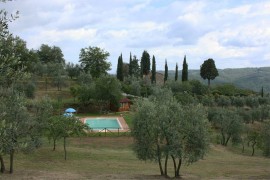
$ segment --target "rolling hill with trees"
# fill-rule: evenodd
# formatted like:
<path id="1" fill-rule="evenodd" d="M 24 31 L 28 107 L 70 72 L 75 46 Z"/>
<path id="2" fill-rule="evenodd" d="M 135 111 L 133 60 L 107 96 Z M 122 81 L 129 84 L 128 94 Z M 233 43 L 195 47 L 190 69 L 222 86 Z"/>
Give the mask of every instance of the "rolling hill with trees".
<path id="1" fill-rule="evenodd" d="M 270 67 L 261 67 L 259 68 L 238 68 L 218 69 L 219 75 L 210 83 L 214 85 L 225 84 L 232 84 L 240 88 L 254 90 L 252 91 L 260 92 L 263 86 L 265 92 L 269 93 L 270 91 Z M 207 80 L 203 80 L 200 75 L 200 70 L 188 70 L 188 75 L 190 80 L 194 79 L 204 83 L 205 84 L 207 84 Z M 175 73 L 172 69 L 169 72 L 169 78 L 173 80 Z M 181 76 L 182 72 L 183 71 L 179 71 L 179 75 Z M 163 71 L 158 71 L 163 73 L 165 72 Z"/>

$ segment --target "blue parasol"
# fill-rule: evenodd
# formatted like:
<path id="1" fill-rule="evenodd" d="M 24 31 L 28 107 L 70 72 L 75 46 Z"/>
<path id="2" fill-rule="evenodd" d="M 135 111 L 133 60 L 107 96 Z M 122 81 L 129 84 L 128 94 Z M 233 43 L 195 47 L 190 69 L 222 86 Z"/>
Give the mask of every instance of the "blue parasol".
<path id="1" fill-rule="evenodd" d="M 64 111 L 67 113 L 72 113 L 76 112 L 76 110 L 72 108 L 69 108 Z"/>

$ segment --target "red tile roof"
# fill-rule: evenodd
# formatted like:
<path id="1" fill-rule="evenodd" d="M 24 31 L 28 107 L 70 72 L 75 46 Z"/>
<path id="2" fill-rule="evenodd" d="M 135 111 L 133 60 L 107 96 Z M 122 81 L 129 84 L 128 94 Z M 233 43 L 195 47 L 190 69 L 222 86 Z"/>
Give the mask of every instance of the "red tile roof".
<path id="1" fill-rule="evenodd" d="M 119 102 L 122 103 L 127 103 L 131 102 L 130 99 L 126 98 L 121 99 Z"/>

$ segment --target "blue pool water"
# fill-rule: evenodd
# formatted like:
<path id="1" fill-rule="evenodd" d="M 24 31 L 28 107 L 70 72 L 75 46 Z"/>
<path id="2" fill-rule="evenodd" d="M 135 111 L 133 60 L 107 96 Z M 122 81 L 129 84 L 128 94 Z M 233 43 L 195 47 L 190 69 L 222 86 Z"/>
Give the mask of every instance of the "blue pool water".
<path id="1" fill-rule="evenodd" d="M 107 118 L 87 118 L 85 122 L 91 129 L 96 130 L 102 130 L 106 128 L 106 129 L 113 130 L 117 130 L 118 128 L 121 129 L 121 125 L 120 127 L 118 120 L 117 119 Z"/>

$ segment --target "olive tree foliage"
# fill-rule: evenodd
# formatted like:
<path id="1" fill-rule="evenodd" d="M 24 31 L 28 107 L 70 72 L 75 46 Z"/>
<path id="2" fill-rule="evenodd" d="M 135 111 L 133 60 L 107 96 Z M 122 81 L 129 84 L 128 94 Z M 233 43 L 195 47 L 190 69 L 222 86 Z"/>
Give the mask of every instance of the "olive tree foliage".
<path id="1" fill-rule="evenodd" d="M 60 63 L 47 63 L 47 67 L 48 75 L 51 77 L 52 81 L 52 85 L 58 88 L 56 89 L 59 91 L 63 90 L 62 89 L 62 86 L 63 88 L 66 84 L 66 72 L 62 64 Z"/>
<path id="2" fill-rule="evenodd" d="M 183 106 L 174 99 L 171 91 L 155 88 L 152 96 L 148 99 L 139 99 L 136 103 L 134 108 L 135 114 L 133 121 L 133 126 L 134 128 L 132 132 L 135 141 L 134 150 L 137 156 L 141 160 L 148 160 L 158 162 L 161 175 L 168 176 L 168 161 L 171 157 L 173 164 L 174 174 L 175 178 L 180 176 L 180 168 L 183 163 L 189 164 L 197 161 L 205 155 L 208 147 L 208 124 L 203 107 L 199 106 L 192 106 L 192 108 L 188 106 Z"/>
<path id="3" fill-rule="evenodd" d="M 231 98 L 231 104 L 236 107 L 243 107 L 245 104 L 245 99 L 242 97 L 235 97 L 235 96 Z"/>
<path id="4" fill-rule="evenodd" d="M 244 99 L 247 101 L 245 103 L 246 105 L 252 108 L 256 108 L 259 107 L 259 101 L 257 97 L 254 97 L 250 96 Z"/>
<path id="5" fill-rule="evenodd" d="M 102 77 L 95 79 L 91 82 L 87 83 L 89 84 L 83 85 L 83 84 L 75 88 L 73 88 L 74 90 L 74 94 L 78 99 L 80 103 L 85 106 L 92 104 L 94 104 L 98 105 L 101 109 L 102 112 L 104 107 L 107 110 L 117 110 L 119 106 L 119 101 L 122 97 L 121 84 L 115 77 L 111 76 L 102 76 Z"/>
<path id="6" fill-rule="evenodd" d="M 141 88 L 140 81 L 139 80 L 135 80 L 131 82 L 130 87 L 130 93 L 131 95 L 140 96 L 141 94 Z"/>
<path id="7" fill-rule="evenodd" d="M 270 121 L 267 121 L 266 123 L 265 121 L 262 127 L 261 136 L 261 141 L 260 145 L 263 152 L 263 155 L 266 157 L 270 157 Z"/>
<path id="8" fill-rule="evenodd" d="M 85 72 L 81 72 L 77 79 L 77 81 L 79 84 L 79 85 L 83 86 L 81 85 L 86 85 L 87 86 L 91 84 L 92 82 L 93 84 L 93 79 L 90 73 Z"/>
<path id="9" fill-rule="evenodd" d="M 6 155 L 10 155 L 10 173 L 13 173 L 13 162 L 15 153 L 19 151 L 30 152 L 41 145 L 39 138 L 41 137 L 42 128 L 40 122 L 43 122 L 45 115 L 41 112 L 45 112 L 43 110 L 35 111 L 31 114 L 27 111 L 26 100 L 21 94 L 17 92 L 12 89 L 1 89 L 0 100 L 0 132 L 1 136 L 0 141 L 0 160 Z M 4 161 L 1 161 L 2 172 L 6 171 L 5 170 L 4 165 Z M 36 110 L 39 109 L 35 107 Z"/>
<path id="10" fill-rule="evenodd" d="M 73 88 L 73 92 L 74 98 L 77 97 L 80 103 L 84 106 L 86 106 L 94 102 L 96 98 L 95 87 L 95 83 L 91 83 L 91 84 L 75 87 Z"/>
<path id="11" fill-rule="evenodd" d="M 6 37 L 0 37 L 0 85 L 3 86 L 10 87 L 12 83 L 16 82 L 26 77 L 27 77 L 28 66 L 29 67 L 30 66 L 29 51 L 26 47 L 26 43 L 21 39 L 18 37 L 14 37 L 10 35 Z"/>
<path id="12" fill-rule="evenodd" d="M 118 109 L 120 105 L 119 100 L 120 100 L 122 96 L 121 85 L 120 83 L 115 77 L 111 76 L 105 76 L 98 78 L 96 81 L 96 100 L 99 101 L 101 100 L 109 105 L 110 110 L 116 110 Z"/>
<path id="13" fill-rule="evenodd" d="M 80 75 L 81 69 L 79 65 L 78 64 L 70 63 L 70 62 L 66 64 L 65 69 L 67 72 L 67 74 L 71 79 L 76 78 Z"/>
<path id="14" fill-rule="evenodd" d="M 203 95 L 207 94 L 207 87 L 197 80 L 183 81 L 185 82 L 176 81 L 172 81 L 168 80 L 166 84 L 167 87 L 172 88 L 170 89 L 174 92 L 172 93 L 187 93 L 197 95 Z"/>
<path id="15" fill-rule="evenodd" d="M 79 57 L 80 60 L 78 61 L 80 62 L 82 67 L 85 72 L 89 72 L 93 78 L 97 78 L 107 74 L 107 70 L 108 72 L 111 68 L 111 63 L 109 62 L 107 62 L 107 58 L 109 57 L 110 53 L 98 47 L 93 47 L 89 46 L 89 47 L 81 49 Z"/>
<path id="16" fill-rule="evenodd" d="M 66 117 L 62 115 L 57 115 L 59 116 L 52 116 L 48 122 L 47 131 L 47 137 L 50 139 L 48 140 L 53 139 L 53 150 L 57 149 L 56 148 L 56 141 L 62 138 L 63 138 L 64 154 L 64 158 L 66 161 L 67 157 L 67 154 L 66 141 L 68 137 L 86 135 L 86 133 L 89 129 L 89 127 L 83 123 L 78 119 L 75 117 Z"/>
<path id="17" fill-rule="evenodd" d="M 215 101 L 213 96 L 209 95 L 204 95 L 203 97 L 202 95 L 201 102 L 203 106 L 213 107 L 215 105 Z"/>
<path id="18" fill-rule="evenodd" d="M 183 105 L 193 105 L 191 104 L 195 105 L 199 103 L 198 102 L 197 98 L 193 97 L 191 94 L 185 93 L 176 93 L 175 96 L 176 100 Z"/>
<path id="19" fill-rule="evenodd" d="M 125 78 L 122 84 L 122 88 L 123 92 L 129 94 L 137 96 L 140 96 L 141 94 L 141 88 L 142 90 L 141 83 L 141 79 L 139 78 L 134 77 L 136 76 L 127 76 L 129 77 Z"/>
<path id="20" fill-rule="evenodd" d="M 42 44 L 38 50 L 37 51 L 38 56 L 40 61 L 43 63 L 47 64 L 48 63 L 60 63 L 64 68 L 65 61 L 64 56 L 60 47 L 54 46 L 52 46 L 52 47 L 46 44 Z"/>
<path id="21" fill-rule="evenodd" d="M 77 86 L 72 86 L 70 89 L 71 93 L 74 98 L 78 98 L 78 99 L 83 105 L 87 105 L 90 104 L 93 100 L 95 96 L 95 83 L 90 74 L 91 73 L 81 72 L 77 79 L 77 81 L 79 85 Z"/>
<path id="22" fill-rule="evenodd" d="M 5 37 L 9 35 L 10 34 L 8 28 L 8 23 L 13 21 L 19 17 L 19 13 L 17 10 L 14 14 L 10 14 L 4 9 L 0 9 L 0 37 Z M 2 3 L 6 3 L 8 1 L 13 1 L 11 0 L 0 0 L 0 4 Z"/>
<path id="23" fill-rule="evenodd" d="M 218 96 L 216 99 L 216 102 L 218 106 L 223 107 L 229 107 L 231 104 L 231 99 L 227 96 L 220 95 L 222 96 Z"/>
<path id="24" fill-rule="evenodd" d="M 19 66 L 18 67 L 19 59 L 15 57 L 15 53 L 13 53 L 13 48 L 14 46 L 12 42 L 14 38 L 10 33 L 8 29 L 8 23 L 11 22 L 17 18 L 18 18 L 18 11 L 14 14 L 9 15 L 7 11 L 4 9 L 0 9 L 0 74 L 1 78 L 5 75 L 9 77 L 9 79 L 10 79 L 16 75 L 19 76 L 16 74 L 16 70 L 18 71 L 23 67 Z M 0 4 L 4 3 L 7 1 L 5 0 L 0 0 Z M 18 68 L 14 71 L 14 66 Z M 8 46 L 13 45 L 10 47 Z"/>
<path id="25" fill-rule="evenodd" d="M 246 136 L 248 146 L 249 144 L 252 148 L 252 155 L 251 153 L 252 157 L 255 153 L 255 149 L 258 145 L 258 143 L 260 140 L 260 127 L 259 129 L 254 126 L 248 126 L 246 130 L 247 135 Z"/>
<path id="26" fill-rule="evenodd" d="M 236 111 L 224 108 L 216 108 L 213 114 L 213 112 L 212 111 L 212 115 L 208 116 L 209 120 L 211 121 L 213 126 L 217 128 L 220 134 L 218 139 L 219 143 L 225 146 L 227 146 L 228 142 L 232 139 L 232 143 L 239 143 L 241 138 L 241 135 L 243 127 L 242 118 Z"/>

